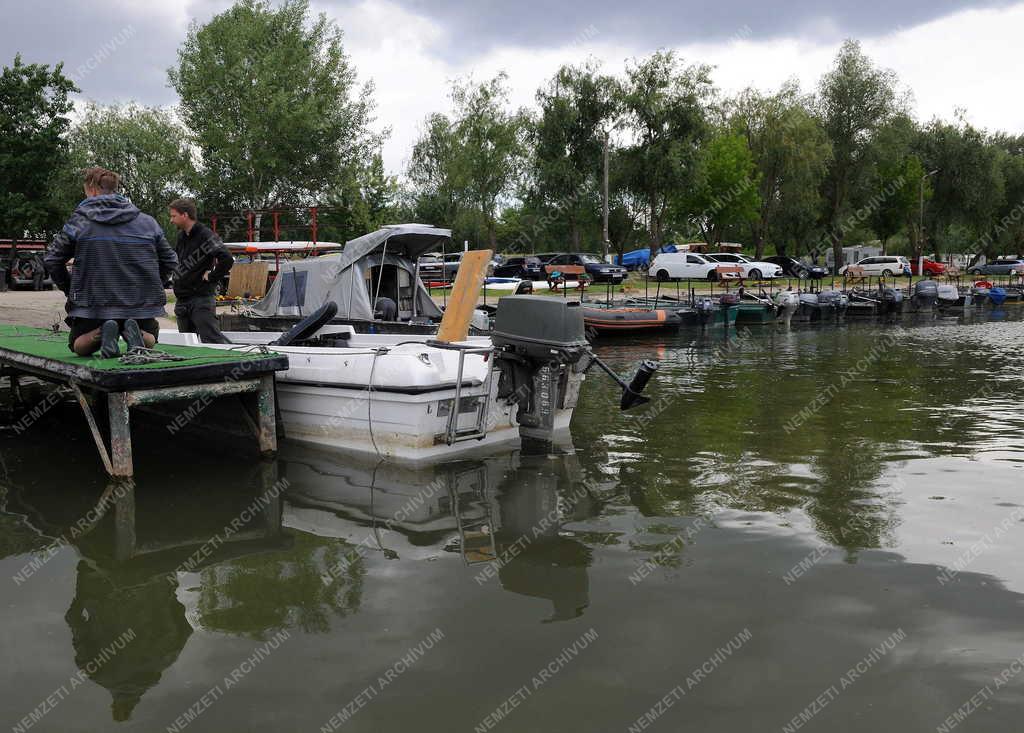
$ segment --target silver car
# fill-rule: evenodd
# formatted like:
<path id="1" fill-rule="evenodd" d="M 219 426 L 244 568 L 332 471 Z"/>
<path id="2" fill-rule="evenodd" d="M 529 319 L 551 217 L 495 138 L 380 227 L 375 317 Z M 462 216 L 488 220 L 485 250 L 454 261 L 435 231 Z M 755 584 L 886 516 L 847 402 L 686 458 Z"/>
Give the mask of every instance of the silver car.
<path id="1" fill-rule="evenodd" d="M 975 275 L 1008 275 L 1014 272 L 1019 272 L 1024 273 L 1024 260 L 1013 258 L 1007 258 L 1005 259 L 997 259 L 982 265 L 976 265 L 968 270 L 969 273 Z"/>

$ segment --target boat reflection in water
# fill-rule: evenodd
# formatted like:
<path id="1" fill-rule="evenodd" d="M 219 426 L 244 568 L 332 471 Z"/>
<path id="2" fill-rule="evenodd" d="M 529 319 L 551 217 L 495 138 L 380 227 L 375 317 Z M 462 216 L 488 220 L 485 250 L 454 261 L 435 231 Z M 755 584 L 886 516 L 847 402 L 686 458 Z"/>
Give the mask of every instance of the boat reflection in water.
<path id="1" fill-rule="evenodd" d="M 461 461 L 421 468 L 378 462 L 360 463 L 350 456 L 288 445 L 280 456 L 289 485 L 283 519 L 285 526 L 319 535 L 346 538 L 362 552 L 379 552 L 389 559 L 434 559 L 440 549 L 461 554 L 467 565 L 481 566 L 475 577 L 485 579 L 495 574 L 505 591 L 550 601 L 553 607 L 548 622 L 581 616 L 589 601 L 588 567 L 592 556 L 587 546 L 562 529 L 563 523 L 595 517 L 601 509 L 598 494 L 585 484 L 575 454 L 563 445 L 552 454 L 547 448 L 533 453 L 528 445 L 522 450 L 474 461 Z"/>
<path id="2" fill-rule="evenodd" d="M 461 461 L 425 468 L 359 462 L 350 455 L 285 445 L 279 460 L 251 465 L 205 463 L 203 482 L 189 482 L 172 466 L 143 484 L 79 485 L 71 491 L 57 478 L 63 469 L 54 463 L 35 463 L 32 485 L 22 487 L 0 480 L 0 524 L 5 530 L 3 555 L 45 556 L 50 546 L 79 555 L 74 570 L 74 595 L 63 618 L 70 630 L 74 661 L 84 677 L 110 691 L 113 720 L 129 720 L 143 696 L 160 682 L 197 630 L 262 640 L 286 628 L 325 634 L 333 622 L 360 611 L 364 583 L 389 562 L 437 559 L 456 552 L 467 565 L 467 582 L 498 582 L 505 591 L 551 602 L 539 620 L 556 621 L 578 617 L 588 605 L 590 549 L 561 525 L 598 515 L 601 505 L 596 493 L 585 483 L 573 452 L 507 453 L 476 461 Z M 47 582 L 39 576 L 25 582 Z M 42 577 L 54 569 L 38 569 Z"/>

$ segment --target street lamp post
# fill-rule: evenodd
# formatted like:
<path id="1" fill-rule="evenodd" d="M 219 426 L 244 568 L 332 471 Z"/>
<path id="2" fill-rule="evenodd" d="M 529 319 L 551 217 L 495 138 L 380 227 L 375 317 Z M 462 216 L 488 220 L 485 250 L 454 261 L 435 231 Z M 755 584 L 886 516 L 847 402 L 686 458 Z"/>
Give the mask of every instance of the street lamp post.
<path id="1" fill-rule="evenodd" d="M 609 232 L 609 131 L 605 130 L 603 145 L 603 194 L 602 198 L 603 234 L 603 250 L 604 260 L 608 261 L 610 245 Z"/>
<path id="2" fill-rule="evenodd" d="M 940 172 L 938 168 L 923 175 L 920 179 L 919 192 L 920 196 L 919 201 L 919 258 L 919 274 L 923 275 L 923 263 L 924 233 L 923 220 L 924 202 L 923 189 L 925 180 L 930 177 Z"/>

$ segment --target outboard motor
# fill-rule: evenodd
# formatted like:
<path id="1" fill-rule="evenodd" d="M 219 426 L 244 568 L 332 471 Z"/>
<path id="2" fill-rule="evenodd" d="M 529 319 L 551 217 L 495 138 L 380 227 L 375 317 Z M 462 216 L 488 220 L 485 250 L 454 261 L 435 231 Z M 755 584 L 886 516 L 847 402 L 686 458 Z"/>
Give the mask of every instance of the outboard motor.
<path id="1" fill-rule="evenodd" d="M 912 303 L 915 309 L 921 311 L 928 311 L 934 309 L 937 302 L 939 289 L 937 283 L 932 280 L 923 280 L 915 283 L 912 299 Z"/>
<path id="2" fill-rule="evenodd" d="M 817 320 L 820 316 L 817 293 L 809 292 L 811 293 L 801 293 L 799 296 L 799 304 L 798 317 L 800 321 L 810 321 Z"/>
<path id="3" fill-rule="evenodd" d="M 838 318 L 841 299 L 839 292 L 834 290 L 822 290 L 817 295 L 819 313 L 822 319 L 829 318 Z"/>
<path id="4" fill-rule="evenodd" d="M 891 287 L 883 287 L 880 293 L 883 313 L 893 319 L 902 313 L 903 294 L 901 290 Z"/>
<path id="5" fill-rule="evenodd" d="M 837 309 L 837 318 L 844 318 L 848 308 L 850 300 L 848 295 L 844 292 L 840 291 L 835 291 L 839 294 L 839 299 Z"/>
<path id="6" fill-rule="evenodd" d="M 625 410 L 648 401 L 641 393 L 659 366 L 656 362 L 644 361 L 629 384 L 595 356 L 586 339 L 582 308 L 579 303 L 542 296 L 520 295 L 499 298 L 492 339 L 500 372 L 498 398 L 513 398 L 519 404 L 518 419 L 521 435 L 548 441 L 554 436 L 556 411 L 574 407 L 586 373 L 595 363 L 617 382 L 623 391 L 620 408 Z"/>
<path id="7" fill-rule="evenodd" d="M 937 284 L 936 296 L 938 305 L 941 307 L 956 306 L 960 301 L 960 294 L 958 288 L 951 284 Z"/>
<path id="8" fill-rule="evenodd" d="M 695 308 L 697 312 L 698 321 L 702 327 L 706 326 L 713 319 L 714 313 L 717 308 L 716 304 L 712 300 L 704 298 L 695 302 Z"/>
<path id="9" fill-rule="evenodd" d="M 798 294 L 792 291 L 778 291 L 772 299 L 777 311 L 777 320 L 787 325 L 789 324 L 794 314 L 799 307 L 800 303 L 800 299 Z"/>

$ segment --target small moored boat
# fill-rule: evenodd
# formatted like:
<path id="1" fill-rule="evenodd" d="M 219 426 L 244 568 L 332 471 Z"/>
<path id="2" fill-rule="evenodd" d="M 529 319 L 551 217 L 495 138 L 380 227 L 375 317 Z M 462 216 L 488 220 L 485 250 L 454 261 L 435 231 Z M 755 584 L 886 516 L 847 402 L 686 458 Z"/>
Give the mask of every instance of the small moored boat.
<path id="1" fill-rule="evenodd" d="M 589 333 L 596 335 L 621 334 L 629 334 L 678 328 L 681 323 L 681 318 L 675 310 L 632 307 L 601 308 L 585 305 L 582 310 L 585 325 Z"/>

